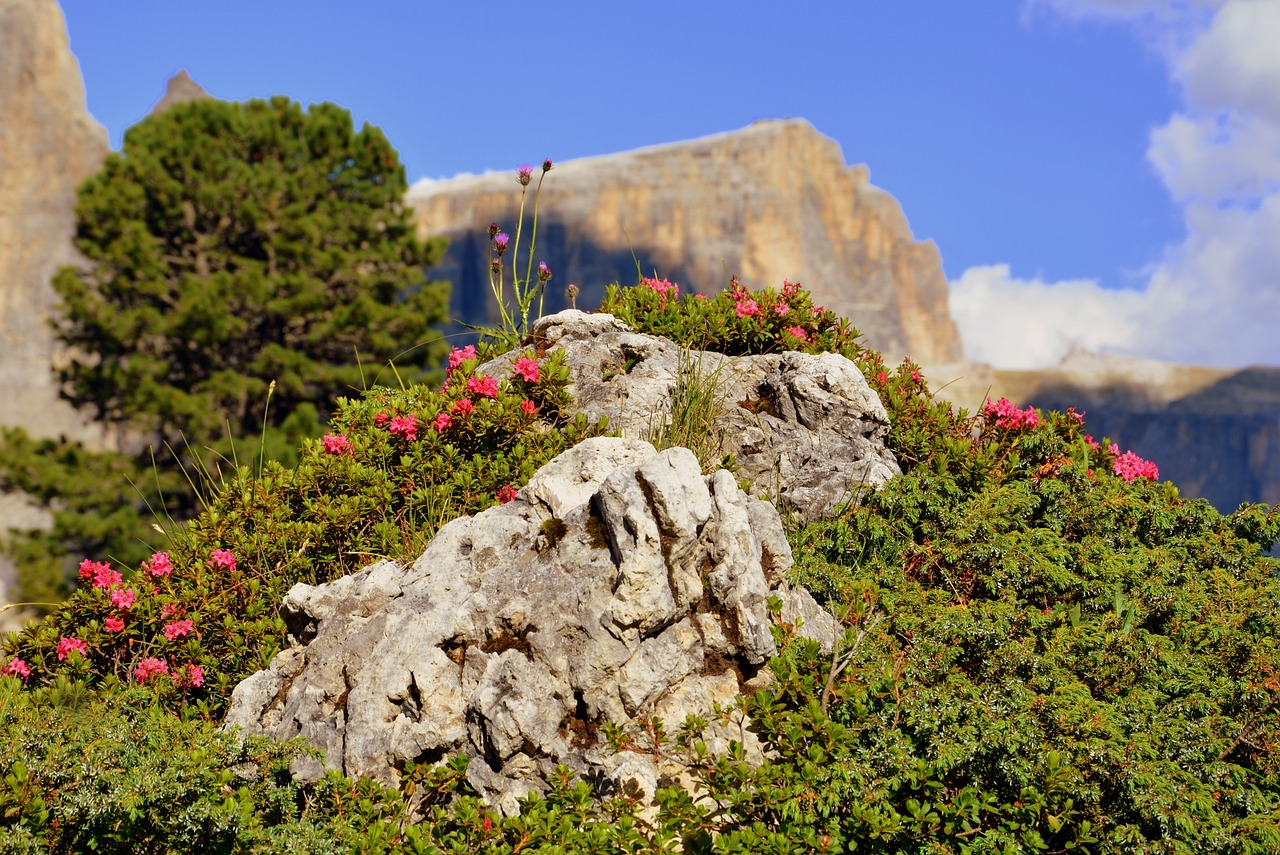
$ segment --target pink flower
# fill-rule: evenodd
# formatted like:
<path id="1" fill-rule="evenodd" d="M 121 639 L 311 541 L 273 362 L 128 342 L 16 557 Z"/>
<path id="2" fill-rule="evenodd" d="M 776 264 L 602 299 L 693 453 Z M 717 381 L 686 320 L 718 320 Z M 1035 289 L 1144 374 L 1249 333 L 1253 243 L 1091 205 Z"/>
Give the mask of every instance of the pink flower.
<path id="1" fill-rule="evenodd" d="M 24 682 L 30 677 L 31 670 L 28 664 L 22 658 L 14 657 L 7 664 L 0 668 L 0 676 L 7 675 L 13 675 L 21 677 Z"/>
<path id="2" fill-rule="evenodd" d="M 478 375 L 469 379 L 466 386 L 467 390 L 481 396 L 495 398 L 498 396 L 499 392 L 498 382 L 491 376 L 487 375 Z"/>
<path id="3" fill-rule="evenodd" d="M 521 357 L 514 362 L 514 372 L 522 378 L 525 382 L 532 383 L 536 383 L 540 378 L 540 369 L 537 361 L 527 357 Z"/>
<path id="4" fill-rule="evenodd" d="M 374 423 L 377 428 L 384 428 L 391 417 L 385 412 L 378 412 L 374 418 Z"/>
<path id="5" fill-rule="evenodd" d="M 544 283 L 548 281 L 552 278 L 552 274 L 548 266 L 545 262 L 540 261 L 538 265 L 538 280 Z"/>
<path id="6" fill-rule="evenodd" d="M 156 577 L 166 576 L 171 574 L 172 570 L 171 558 L 168 552 L 158 552 L 153 554 L 149 560 L 143 563 L 142 568 Z"/>
<path id="7" fill-rule="evenodd" d="M 741 295 L 735 305 L 735 312 L 739 318 L 758 315 L 760 311 L 759 305 L 756 300 Z"/>
<path id="8" fill-rule="evenodd" d="M 92 580 L 93 588 L 111 588 L 121 584 L 123 580 L 120 573 L 112 569 L 107 562 L 95 562 L 87 559 L 80 564 L 79 575 L 82 580 Z"/>
<path id="9" fill-rule="evenodd" d="M 131 608 L 136 599 L 136 592 L 131 588 L 117 588 L 110 593 L 110 602 L 117 608 L 123 610 L 127 610 Z"/>
<path id="10" fill-rule="evenodd" d="M 498 490 L 496 497 L 500 504 L 505 504 L 515 499 L 517 495 L 517 491 L 510 485 L 506 485 Z"/>
<path id="11" fill-rule="evenodd" d="M 161 618 L 166 619 L 184 613 L 182 607 L 175 603 L 164 603 L 161 608 Z"/>
<path id="12" fill-rule="evenodd" d="M 502 255 L 508 249 L 510 238 L 507 233 L 499 233 L 494 238 L 494 247 L 498 255 Z M 495 259 L 495 264 L 497 263 Z"/>
<path id="13" fill-rule="evenodd" d="M 780 317 L 784 317 L 790 313 L 790 306 L 785 302 L 779 302 L 774 305 L 774 313 Z"/>
<path id="14" fill-rule="evenodd" d="M 201 687 L 204 681 L 204 671 L 202 667 L 194 664 L 188 664 L 181 669 L 176 670 L 173 678 L 175 685 L 180 688 L 185 687 Z"/>
<path id="15" fill-rule="evenodd" d="M 450 412 L 463 417 L 468 415 L 474 410 L 474 404 L 470 399 L 465 398 L 455 401 L 450 408 Z"/>
<path id="16" fill-rule="evenodd" d="M 1129 483 L 1140 477 L 1155 480 L 1159 478 L 1158 469 L 1154 463 L 1140 457 L 1131 451 L 1127 451 L 1115 459 L 1113 463 L 1113 472 Z"/>
<path id="17" fill-rule="evenodd" d="M 448 357 L 448 371 L 451 373 L 460 366 L 463 361 L 477 359 L 476 349 L 474 345 L 468 345 L 461 349 L 454 347 L 451 351 Z"/>
<path id="18" fill-rule="evenodd" d="M 517 170 L 517 180 L 522 186 L 526 186 L 530 183 L 531 179 L 532 168 L 528 165 L 521 165 Z"/>
<path id="19" fill-rule="evenodd" d="M 889 381 L 889 377 L 887 373 L 883 370 L 878 372 L 875 376 L 876 383 L 882 385 L 886 385 Z"/>
<path id="20" fill-rule="evenodd" d="M 800 283 L 793 283 L 784 279 L 783 292 L 783 296 L 788 299 L 794 298 L 799 292 L 801 287 Z"/>
<path id="21" fill-rule="evenodd" d="M 916 382 L 923 382 L 923 375 L 920 369 L 914 368 L 910 373 L 911 379 Z M 1031 426 L 1034 426 L 1035 415 L 1033 411 L 1030 416 L 1033 420 Z"/>
<path id="22" fill-rule="evenodd" d="M 642 277 L 642 285 L 657 293 L 663 298 L 662 302 L 664 306 L 667 298 L 674 298 L 678 296 L 678 285 L 664 278 L 660 280 L 656 278 Z"/>
<path id="23" fill-rule="evenodd" d="M 983 416 L 989 419 L 994 418 L 996 426 L 1010 429 L 1027 428 L 1034 428 L 1039 422 L 1039 418 L 1034 408 L 1029 406 L 1025 411 L 1019 409 L 1006 398 L 1002 398 L 995 402 L 986 401 L 981 412 Z"/>
<path id="24" fill-rule="evenodd" d="M 1091 450 L 1098 450 L 1101 446 L 1094 438 L 1091 434 L 1085 434 L 1084 440 Z"/>
<path id="25" fill-rule="evenodd" d="M 390 420 L 389 430 L 391 434 L 410 442 L 416 440 L 417 436 L 417 424 L 416 417 L 410 416 L 398 416 Z"/>
<path id="26" fill-rule="evenodd" d="M 797 325 L 785 328 L 784 332 L 803 342 L 807 342 L 809 339 L 807 332 L 800 326 Z"/>
<path id="27" fill-rule="evenodd" d="M 231 550 L 225 549 L 219 549 L 213 551 L 208 562 L 209 566 L 234 572 L 237 564 L 236 558 Z"/>
<path id="28" fill-rule="evenodd" d="M 152 677 L 160 675 L 169 675 L 169 664 L 163 659 L 152 657 L 148 657 L 141 660 L 135 670 L 134 675 L 137 683 L 144 683 Z"/>
<path id="29" fill-rule="evenodd" d="M 326 454 L 337 455 L 354 456 L 354 448 L 350 441 L 348 436 L 344 434 L 338 435 L 333 435 L 327 434 L 321 439 Z"/>
<path id="30" fill-rule="evenodd" d="M 184 636 L 193 631 L 194 627 L 194 622 L 190 619 L 184 619 L 171 622 L 165 626 L 163 632 L 167 640 L 174 640 Z"/>
<path id="31" fill-rule="evenodd" d="M 521 402 L 520 407 L 523 412 L 529 415 L 532 415 L 536 413 L 538 409 L 536 404 L 530 400 L 526 399 Z"/>
<path id="32" fill-rule="evenodd" d="M 88 648 L 87 643 L 77 638 L 62 636 L 57 646 L 57 654 L 59 661 L 63 661 L 74 651 L 78 652 L 83 655 L 87 653 Z"/>
<path id="33" fill-rule="evenodd" d="M 107 632 L 117 633 L 123 631 L 125 625 L 124 621 L 116 617 L 109 617 L 104 620 L 104 627 Z"/>
<path id="34" fill-rule="evenodd" d="M 440 413 L 435 418 L 433 422 L 433 426 L 437 433 L 441 433 L 448 429 L 452 424 L 452 417 L 447 413 Z"/>

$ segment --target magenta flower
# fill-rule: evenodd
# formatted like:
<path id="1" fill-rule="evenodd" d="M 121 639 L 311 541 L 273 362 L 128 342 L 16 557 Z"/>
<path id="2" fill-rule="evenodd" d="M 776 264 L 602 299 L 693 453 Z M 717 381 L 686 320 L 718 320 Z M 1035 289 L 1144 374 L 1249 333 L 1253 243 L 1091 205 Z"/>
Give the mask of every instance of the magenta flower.
<path id="1" fill-rule="evenodd" d="M 549 157 L 543 160 L 542 169 L 544 173 L 549 172 L 553 167 L 552 161 Z"/>
<path id="2" fill-rule="evenodd" d="M 161 675 L 169 675 L 169 664 L 163 659 L 152 657 L 148 657 L 141 660 L 135 670 L 134 674 L 136 682 L 140 684 L 148 681 L 151 677 Z"/>
<path id="3" fill-rule="evenodd" d="M 735 304 L 735 312 L 739 318 L 758 315 L 760 312 L 759 304 L 752 298 L 741 296 Z"/>
<path id="4" fill-rule="evenodd" d="M 123 581 L 122 576 L 119 572 L 114 570 L 105 562 L 95 562 L 87 559 L 80 564 L 79 575 L 82 580 L 92 580 L 92 588 L 110 588 L 120 585 Z"/>
<path id="5" fill-rule="evenodd" d="M 538 409 L 535 403 L 530 400 L 526 399 L 521 402 L 520 407 L 523 412 L 529 415 L 533 415 L 536 414 Z"/>
<path id="6" fill-rule="evenodd" d="M 1027 428 L 1033 428 L 1039 423 L 1039 418 L 1034 408 L 1029 406 L 1025 411 L 1019 409 L 1006 398 L 1002 398 L 995 402 L 987 400 L 982 409 L 982 415 L 990 420 L 993 416 L 996 426 L 1010 429 Z"/>
<path id="7" fill-rule="evenodd" d="M 1095 440 L 1091 434 L 1085 434 L 1084 440 L 1091 450 L 1097 450 L 1101 448 L 1101 444 Z"/>
<path id="8" fill-rule="evenodd" d="M 74 651 L 78 652 L 83 655 L 87 654 L 88 647 L 86 642 L 76 638 L 63 636 L 60 640 L 57 646 L 57 654 L 59 661 L 63 661 Z"/>
<path id="9" fill-rule="evenodd" d="M 233 572 L 236 570 L 236 558 L 231 550 L 225 549 L 219 549 L 213 551 L 208 562 L 209 566 Z"/>
<path id="10" fill-rule="evenodd" d="M 538 281 L 545 283 L 552 277 L 552 273 L 546 263 L 540 261 L 538 265 Z"/>
<path id="11" fill-rule="evenodd" d="M 452 417 L 447 413 L 440 413 L 435 418 L 433 422 L 433 427 L 438 433 L 442 433 L 451 427 L 452 423 Z"/>
<path id="12" fill-rule="evenodd" d="M 1115 459 L 1113 463 L 1113 470 L 1115 474 L 1123 478 L 1128 484 L 1139 478 L 1147 478 L 1156 481 L 1159 477 L 1158 468 L 1153 462 L 1143 459 L 1131 451 L 1127 451 Z"/>
<path id="13" fill-rule="evenodd" d="M 391 417 L 385 412 L 379 412 L 375 415 L 374 422 L 376 427 L 381 428 L 385 427 Z"/>
<path id="14" fill-rule="evenodd" d="M 184 613 L 182 608 L 176 603 L 168 602 L 170 603 L 164 603 L 161 608 L 161 618 L 166 619 Z"/>
<path id="15" fill-rule="evenodd" d="M 505 504 L 513 500 L 517 497 L 517 491 L 510 485 L 506 485 L 498 490 L 496 497 L 499 503 Z"/>
<path id="16" fill-rule="evenodd" d="M 122 610 L 126 610 L 130 609 L 136 600 L 136 592 L 131 588 L 118 588 L 111 591 L 110 598 L 111 603 L 117 608 Z"/>
<path id="17" fill-rule="evenodd" d="M 885 385 L 889 382 L 889 375 L 885 371 L 881 370 L 875 376 L 876 384 Z"/>
<path id="18" fill-rule="evenodd" d="M 30 666 L 22 658 L 14 657 L 7 664 L 0 668 L 0 676 L 9 675 L 19 676 L 25 683 L 28 679 L 31 672 Z"/>
<path id="19" fill-rule="evenodd" d="M 451 373 L 461 365 L 463 361 L 477 359 L 477 353 L 474 345 L 468 345 L 461 349 L 455 347 L 451 349 L 448 359 L 448 371 Z"/>
<path id="20" fill-rule="evenodd" d="M 171 574 L 173 568 L 170 555 L 166 552 L 157 552 L 152 555 L 150 559 L 142 564 L 142 568 L 155 577 L 167 576 Z"/>
<path id="21" fill-rule="evenodd" d="M 531 180 L 532 168 L 528 165 L 521 165 L 517 170 L 517 181 L 523 186 L 527 186 Z"/>
<path id="22" fill-rule="evenodd" d="M 474 404 L 470 399 L 464 398 L 453 402 L 450 408 L 450 412 L 458 415 L 464 417 L 470 414 L 474 409 Z"/>
<path id="23" fill-rule="evenodd" d="M 783 288 L 783 297 L 789 299 L 793 299 L 799 292 L 801 288 L 800 283 L 793 283 L 784 279 Z"/>
<path id="24" fill-rule="evenodd" d="M 176 670 L 173 676 L 175 685 L 180 688 L 185 687 L 201 687 L 204 681 L 204 671 L 202 667 L 194 664 L 188 664 L 181 669 Z"/>
<path id="25" fill-rule="evenodd" d="M 782 331 L 786 333 L 786 334 L 801 341 L 809 341 L 809 334 L 804 331 L 804 327 L 798 326 L 794 327 L 788 327 Z"/>
<path id="26" fill-rule="evenodd" d="M 494 248 L 498 255 L 505 253 L 509 246 L 510 236 L 504 232 L 497 234 L 494 238 Z"/>
<path id="27" fill-rule="evenodd" d="M 354 456 L 354 448 L 350 441 L 348 436 L 344 434 L 338 435 L 327 434 L 322 438 L 322 442 L 325 452 L 330 455 L 337 455 Z"/>
<path id="28" fill-rule="evenodd" d="M 411 442 L 417 439 L 417 422 L 415 417 L 411 416 L 399 416 L 392 419 L 390 423 L 389 430 L 391 434 Z"/>
<path id="29" fill-rule="evenodd" d="M 538 362 L 534 359 L 526 357 L 521 357 L 516 360 L 514 364 L 514 372 L 522 378 L 525 382 L 536 383 L 540 378 L 540 370 Z"/>
<path id="30" fill-rule="evenodd" d="M 786 317 L 790 311 L 790 307 L 788 303 L 781 301 L 775 304 L 774 309 L 775 314 L 780 317 Z"/>
<path id="31" fill-rule="evenodd" d="M 484 397 L 496 398 L 499 393 L 499 389 L 497 381 L 491 376 L 487 375 L 478 375 L 468 380 L 466 386 L 467 390 Z"/>
<path id="32" fill-rule="evenodd" d="M 123 631 L 125 624 L 122 619 L 115 617 L 109 617 L 104 620 L 104 627 L 107 632 L 117 633 Z"/>
<path id="33" fill-rule="evenodd" d="M 163 633 L 166 638 L 171 641 L 184 636 L 192 632 L 194 628 L 194 622 L 190 619 L 184 619 L 171 622 L 165 626 Z"/>

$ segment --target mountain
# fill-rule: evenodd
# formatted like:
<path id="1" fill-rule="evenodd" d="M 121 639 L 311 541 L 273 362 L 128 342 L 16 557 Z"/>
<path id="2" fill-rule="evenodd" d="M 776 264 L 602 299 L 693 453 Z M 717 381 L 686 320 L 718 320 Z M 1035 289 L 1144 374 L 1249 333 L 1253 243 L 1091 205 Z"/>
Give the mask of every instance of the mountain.
<path id="1" fill-rule="evenodd" d="M 67 435 L 88 439 L 100 433 L 58 398 L 53 372 L 55 345 L 48 321 L 56 300 L 49 281 L 59 266 L 75 262 L 76 254 L 71 242 L 75 224 L 76 187 L 99 169 L 108 149 L 107 131 L 88 114 L 79 66 L 69 47 L 65 21 L 55 0 L 0 0 L 0 309 L 0 399 L 3 403 L 3 424 L 21 426 L 39 436 Z"/>
<path id="2" fill-rule="evenodd" d="M 819 304 L 851 319 L 871 345 L 898 359 L 909 354 L 925 364 L 954 363 L 963 359 L 959 334 L 947 308 L 948 287 L 935 244 L 914 239 L 898 201 L 870 184 L 867 166 L 847 166 L 839 146 L 803 120 L 761 121 L 739 131 L 558 164 L 545 177 L 540 203 L 536 259 L 550 264 L 554 277 L 548 291 L 548 312 L 565 307 L 564 287 L 573 282 L 581 288 L 580 306 L 597 305 L 607 283 L 635 284 L 637 261 L 646 276 L 655 271 L 690 291 L 708 294 L 720 291 L 734 273 L 749 287 L 781 287 L 784 279 L 802 282 Z M 521 191 L 513 172 L 417 183 L 408 194 L 421 234 L 448 236 L 451 250 L 436 274 L 454 283 L 453 316 L 471 324 L 488 322 L 494 309 L 487 272 L 489 223 L 495 222 L 514 237 Z M 535 169 L 526 208 L 525 237 L 529 235 Z"/>

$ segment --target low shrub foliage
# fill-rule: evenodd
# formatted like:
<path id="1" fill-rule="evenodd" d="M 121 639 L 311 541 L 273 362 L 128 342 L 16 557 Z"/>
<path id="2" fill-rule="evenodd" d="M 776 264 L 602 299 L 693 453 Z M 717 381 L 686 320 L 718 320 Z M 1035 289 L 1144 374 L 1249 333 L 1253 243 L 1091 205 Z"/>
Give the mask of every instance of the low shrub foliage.
<path id="1" fill-rule="evenodd" d="M 772 688 L 740 701 L 774 758 L 753 769 L 736 753 L 712 760 L 699 738 L 705 722 L 688 720 L 672 734 L 656 719 L 634 733 L 608 729 L 617 749 L 664 753 L 685 763 L 699 790 L 660 789 L 656 814 L 623 795 L 604 796 L 563 770 L 513 818 L 494 815 L 467 788 L 462 759 L 407 769 L 396 789 L 332 774 L 304 787 L 286 773 L 303 746 L 248 739 L 214 730 L 234 682 L 265 664 L 284 639 L 275 604 L 293 582 L 324 582 L 383 557 L 411 559 L 441 524 L 505 499 L 554 454 L 605 428 L 572 417 L 560 357 L 528 350 L 509 378 L 482 378 L 471 352 L 455 351 L 445 389 L 376 390 L 341 405 L 324 437 L 304 444 L 299 465 L 240 473 L 170 552 L 128 569 L 89 561 L 82 590 L 44 623 L 8 640 L 0 686 L 5 744 L 0 750 L 0 844 L 16 852 L 121 851 L 130 839 L 158 851 L 515 853 L 712 852 L 1036 852 L 1267 853 L 1280 851 L 1280 595 L 1276 562 L 1265 555 L 1280 534 L 1280 511 L 1251 505 L 1227 516 L 1159 481 L 1155 465 L 1085 433 L 1083 414 L 1043 412 L 995 400 L 973 415 L 936 399 L 916 364 L 885 365 L 848 324 L 817 308 L 797 284 L 752 293 L 737 282 L 712 299 L 693 297 L 655 276 L 632 288 L 610 288 L 603 308 L 638 328 L 694 348 L 740 354 L 795 349 L 841 352 L 857 363 L 891 415 L 889 442 L 905 474 L 831 518 L 791 531 L 795 581 L 808 586 L 845 628 L 842 644 L 827 654 L 780 622 Z"/>

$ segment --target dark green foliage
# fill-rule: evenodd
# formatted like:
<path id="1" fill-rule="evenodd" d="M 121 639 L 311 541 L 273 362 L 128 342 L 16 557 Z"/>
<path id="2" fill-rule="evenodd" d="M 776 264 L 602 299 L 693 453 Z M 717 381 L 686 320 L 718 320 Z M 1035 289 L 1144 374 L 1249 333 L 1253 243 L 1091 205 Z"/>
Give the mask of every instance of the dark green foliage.
<path id="1" fill-rule="evenodd" d="M 105 553 L 132 564 L 143 541 L 157 542 L 147 516 L 186 521 L 198 511 L 202 496 L 241 462 L 277 459 L 292 463 L 302 438 L 315 436 L 341 396 L 392 380 L 390 359 L 401 382 L 432 379 L 444 347 L 433 326 L 444 320 L 448 286 L 424 281 L 423 269 L 438 260 L 442 245 L 417 241 L 402 200 L 406 187 L 403 166 L 380 130 L 367 125 L 356 131 L 346 110 L 327 103 L 305 109 L 283 97 L 240 104 L 204 99 L 173 107 L 128 129 L 122 151 L 109 155 L 103 169 L 80 189 L 75 242 L 86 266 L 61 268 L 52 283 L 62 302 L 55 317 L 56 335 L 70 350 L 60 374 L 65 397 L 87 414 L 116 427 L 139 454 L 113 461 L 70 446 L 34 445 L 21 434 L 8 434 L 0 448 L 0 485 L 29 490 L 58 514 L 53 532 L 17 539 L 12 552 L 24 565 L 24 597 L 46 599 L 65 592 L 68 557 Z M 85 462 L 110 471 L 111 478 L 95 482 L 83 468 Z M 145 492 L 121 488 L 126 479 Z"/>
<path id="2" fill-rule="evenodd" d="M 615 749 L 662 755 L 687 767 L 699 790 L 661 789 L 652 815 L 626 793 L 600 794 L 562 770 L 512 818 L 490 814 L 466 787 L 463 760 L 407 768 L 397 788 L 332 775 L 304 788 L 283 772 L 296 747 L 240 742 L 150 710 L 155 698 L 180 718 L 216 717 L 235 677 L 210 676 L 197 690 L 160 676 L 137 689 L 94 623 L 108 613 L 106 589 L 81 592 L 40 630 L 11 641 L 5 656 L 29 655 L 33 672 L 24 691 L 15 677 L 1 678 L 0 843 L 18 851 L 67 851 L 90 792 L 107 794 L 90 828 L 157 827 L 153 849 L 183 851 L 198 827 L 213 851 L 272 852 L 580 853 L 649 852 L 720 853 L 1274 853 L 1280 848 L 1280 563 L 1263 556 L 1280 534 L 1280 511 L 1256 505 L 1224 517 L 1204 502 L 1183 500 L 1172 485 L 1114 475 L 1116 448 L 1089 443 L 1074 413 L 1036 413 L 1034 423 L 1006 427 L 990 415 L 970 417 L 933 398 L 914 364 L 887 371 L 872 351 L 854 354 L 894 420 L 890 440 L 907 473 L 833 518 L 791 532 L 795 580 L 809 586 L 846 628 L 841 645 L 827 655 L 781 623 L 775 686 L 715 715 L 749 717 L 774 758 L 757 769 L 745 765 L 740 747 L 713 761 L 702 740 L 707 723 L 693 718 L 671 736 L 659 719 L 642 720 L 631 733 L 606 722 L 603 729 Z M 293 580 L 320 581 L 356 569 L 379 555 L 408 556 L 447 518 L 484 507 L 559 450 L 596 430 L 565 416 L 564 367 L 545 357 L 536 382 L 513 378 L 495 399 L 471 392 L 480 420 L 449 443 L 431 434 L 433 420 L 463 396 L 473 363 L 462 361 L 446 392 L 377 390 L 340 407 L 325 443 L 305 443 L 297 468 L 268 465 L 259 478 L 246 471 L 191 528 L 174 553 L 175 573 L 139 599 L 137 622 L 165 601 L 182 602 L 207 630 L 196 648 L 139 633 L 134 644 L 179 660 L 188 652 L 234 676 L 259 667 L 281 637 L 272 607 Z M 642 288 L 613 297 L 635 310 L 631 321 L 696 331 Z M 698 315 L 701 330 L 738 328 L 740 293 L 719 303 L 719 319 Z M 55 657 L 63 628 L 93 637 L 88 656 Z M 215 549 L 232 549 L 240 561 L 234 574 L 207 563 Z M 127 785 L 97 774 L 97 757 L 115 760 Z M 782 346 L 776 336 L 734 333 L 767 351 Z M 137 728 L 136 747 L 118 745 L 120 719 Z M 527 397 L 539 408 L 535 422 L 518 404 Z"/>

